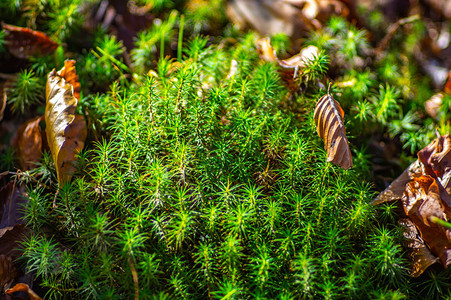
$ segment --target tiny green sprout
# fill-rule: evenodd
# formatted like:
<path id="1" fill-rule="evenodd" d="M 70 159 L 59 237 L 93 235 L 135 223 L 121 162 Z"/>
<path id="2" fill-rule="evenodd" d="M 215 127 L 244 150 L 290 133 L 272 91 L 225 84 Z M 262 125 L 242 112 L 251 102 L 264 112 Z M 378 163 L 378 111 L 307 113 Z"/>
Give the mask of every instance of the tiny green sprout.
<path id="1" fill-rule="evenodd" d="M 37 77 L 33 71 L 24 70 L 19 72 L 11 88 L 7 89 L 9 96 L 8 103 L 12 105 L 11 108 L 13 112 L 22 114 L 29 110 L 31 106 L 38 103 L 42 99 L 44 94 L 44 90 L 41 78 Z"/>

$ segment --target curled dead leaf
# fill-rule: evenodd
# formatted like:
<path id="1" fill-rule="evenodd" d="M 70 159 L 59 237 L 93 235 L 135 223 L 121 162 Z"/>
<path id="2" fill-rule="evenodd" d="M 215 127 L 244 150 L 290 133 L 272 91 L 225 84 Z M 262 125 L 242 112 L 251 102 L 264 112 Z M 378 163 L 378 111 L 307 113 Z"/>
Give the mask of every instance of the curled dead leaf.
<path id="1" fill-rule="evenodd" d="M 450 180 L 451 176 L 451 138 L 449 134 L 441 137 L 437 131 L 437 138 L 431 143 L 423 149 L 418 152 L 418 157 L 419 161 L 423 164 L 425 170 L 425 174 L 432 176 L 433 178 L 437 178 L 441 186 L 445 189 L 448 194 L 451 194 L 451 184 Z M 448 206 L 451 206 L 451 202 L 447 202 Z"/>
<path id="2" fill-rule="evenodd" d="M 6 45 L 10 53 L 19 58 L 25 59 L 31 56 L 42 55 L 50 54 L 54 52 L 59 45 L 53 41 L 44 33 L 39 31 L 35 31 L 30 29 L 6 24 L 2 23 L 2 27 L 5 33 L 6 33 L 5 38 Z"/>
<path id="3" fill-rule="evenodd" d="M 318 57 L 319 52 L 318 48 L 315 46 L 311 45 L 302 49 L 300 53 L 288 59 L 279 61 L 279 63 L 282 67 L 289 68 L 301 68 L 305 67 L 307 62 L 313 60 L 317 55 Z"/>
<path id="4" fill-rule="evenodd" d="M 316 46 L 309 46 L 302 49 L 299 54 L 295 55 L 290 58 L 283 60 L 279 60 L 274 49 L 271 44 L 270 38 L 266 37 L 257 41 L 257 47 L 260 53 L 260 56 L 263 60 L 271 62 L 277 62 L 281 67 L 291 69 L 303 68 L 309 60 L 313 59 L 318 55 L 319 51 Z"/>
<path id="5" fill-rule="evenodd" d="M 21 292 L 26 292 L 28 295 L 30 300 L 42 300 L 42 298 L 37 295 L 27 284 L 22 283 L 18 283 L 13 288 L 5 290 L 5 294 L 10 295 L 16 292 L 23 291 Z"/>
<path id="6" fill-rule="evenodd" d="M 15 149 L 20 165 L 23 170 L 29 170 L 34 168 L 36 162 L 38 162 L 42 156 L 42 131 L 39 124 L 43 120 L 43 116 L 40 116 L 27 121 L 23 124 L 18 130 L 13 139 L 13 145 Z"/>
<path id="7" fill-rule="evenodd" d="M 323 140 L 325 144 L 325 148 L 327 152 L 327 161 L 335 164 L 345 169 L 352 168 L 352 158 L 347 138 L 345 133 L 345 129 L 343 121 L 344 113 L 338 102 L 328 93 L 320 99 L 316 105 L 314 113 L 314 119 L 318 134 Z"/>
<path id="8" fill-rule="evenodd" d="M 420 275 L 430 266 L 438 261 L 438 258 L 434 256 L 426 245 L 424 241 L 419 234 L 417 229 L 412 221 L 408 218 L 404 218 L 399 220 L 398 222 L 403 229 L 403 235 L 405 239 L 405 245 L 409 251 L 409 255 L 411 258 L 412 263 L 412 267 L 410 272 L 411 276 L 416 277 Z"/>
<path id="9" fill-rule="evenodd" d="M 451 229 L 447 222 L 451 217 L 451 185 L 449 181 L 451 174 L 451 140 L 449 135 L 441 136 L 437 133 L 437 138 L 418 153 L 418 160 L 409 166 L 390 186 L 371 202 L 374 205 L 389 201 L 401 199 L 404 212 L 409 219 L 399 222 L 408 229 L 406 234 L 407 246 L 411 251 L 412 265 L 412 276 L 418 276 L 435 261 L 433 257 L 437 256 L 442 265 L 446 267 L 451 264 Z M 416 236 L 415 230 L 419 231 L 420 237 Z M 412 229 L 413 223 L 416 228 Z M 432 254 L 428 253 L 428 248 Z"/>
<path id="10" fill-rule="evenodd" d="M 403 207 L 406 214 L 418 228 L 422 238 L 430 248 L 431 252 L 438 256 L 443 266 L 446 267 L 451 264 L 451 229 L 440 226 L 431 221 L 433 217 L 447 221 L 451 216 L 451 208 L 441 199 L 439 187 L 435 179 L 428 175 L 414 176 L 412 181 L 407 184 L 406 189 L 402 198 Z"/>
<path id="11" fill-rule="evenodd" d="M 400 200 L 405 190 L 406 185 L 411 179 L 414 174 L 420 172 L 421 170 L 420 162 L 418 160 L 413 163 L 397 178 L 382 192 L 369 204 L 378 205 L 382 203 L 391 201 Z"/>
<path id="12" fill-rule="evenodd" d="M 83 149 L 87 133 L 86 123 L 83 117 L 75 115 L 75 111 L 78 101 L 74 94 L 74 88 L 62 75 L 70 75 L 68 81 L 73 77 L 72 71 L 68 72 L 64 68 L 57 73 L 55 70 L 49 73 L 46 88 L 46 104 L 45 115 L 47 140 L 51 151 L 53 160 L 55 164 L 59 185 L 68 182 L 75 170 L 74 160 L 76 155 Z"/>

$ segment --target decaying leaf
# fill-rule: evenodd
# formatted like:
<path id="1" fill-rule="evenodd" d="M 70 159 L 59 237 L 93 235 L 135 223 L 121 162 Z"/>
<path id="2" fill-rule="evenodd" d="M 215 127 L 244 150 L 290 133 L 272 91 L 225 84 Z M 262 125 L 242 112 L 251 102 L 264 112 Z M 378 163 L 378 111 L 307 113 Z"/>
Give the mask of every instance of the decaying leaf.
<path id="1" fill-rule="evenodd" d="M 13 139 L 13 145 L 15 149 L 22 170 L 29 170 L 34 168 L 36 162 L 38 162 L 42 156 L 42 131 L 39 124 L 43 120 L 43 116 L 40 116 L 27 121 L 23 124 L 18 130 L 16 134 Z"/>
<path id="2" fill-rule="evenodd" d="M 434 256 L 426 245 L 424 241 L 419 234 L 417 229 L 412 221 L 407 218 L 405 218 L 398 221 L 403 229 L 403 233 L 405 240 L 404 244 L 408 248 L 412 263 L 412 267 L 410 272 L 411 276 L 416 277 L 420 275 L 430 266 L 438 261 L 438 258 Z"/>
<path id="3" fill-rule="evenodd" d="M 290 58 L 285 60 L 281 60 L 279 63 L 282 67 L 289 68 L 297 68 L 297 67 L 301 68 L 305 67 L 307 62 L 313 60 L 319 53 L 319 49 L 315 46 L 311 45 L 302 49 L 300 53 Z"/>
<path id="4" fill-rule="evenodd" d="M 0 254 L 0 291 L 4 289 L 2 288 L 9 284 L 14 280 L 17 275 L 17 271 L 13 264 L 12 258 L 9 256 L 4 255 Z"/>
<path id="5" fill-rule="evenodd" d="M 37 295 L 27 284 L 22 283 L 18 283 L 13 288 L 5 290 L 5 294 L 9 295 L 16 292 L 23 291 L 21 292 L 26 292 L 28 295 L 30 300 L 42 300 L 42 298 Z"/>
<path id="6" fill-rule="evenodd" d="M 382 192 L 370 203 L 373 205 L 378 205 L 382 203 L 391 201 L 400 200 L 405 190 L 406 185 L 411 179 L 414 174 L 420 172 L 421 170 L 420 162 L 418 160 L 413 163 L 397 178 Z"/>
<path id="7" fill-rule="evenodd" d="M 46 88 L 46 107 L 45 111 L 46 133 L 48 142 L 56 168 L 59 185 L 68 182 L 75 170 L 74 161 L 76 156 L 84 146 L 87 133 L 85 119 L 81 116 L 76 116 L 75 111 L 78 101 L 74 94 L 74 87 L 61 75 L 70 75 L 68 80 L 73 79 L 73 71 L 67 72 L 64 67 L 59 73 L 54 70 L 49 73 Z"/>
<path id="8" fill-rule="evenodd" d="M 54 52 L 58 46 L 58 44 L 51 40 L 47 35 L 42 32 L 32 30 L 28 28 L 19 27 L 2 23 L 2 26 L 5 33 L 6 33 L 5 38 L 6 45 L 10 53 L 19 58 L 25 59 L 31 56 L 42 55 L 50 54 Z"/>
<path id="9" fill-rule="evenodd" d="M 451 140 L 450 135 L 441 136 L 437 131 L 437 138 L 422 150 L 418 152 L 418 158 L 424 167 L 424 173 L 437 179 L 439 185 L 444 188 L 441 189 L 442 197 L 447 204 L 447 205 L 451 207 L 451 200 L 448 200 L 447 195 L 451 195 L 451 181 L 450 183 L 451 175 Z"/>
<path id="10" fill-rule="evenodd" d="M 442 264 L 446 267 L 451 264 L 451 230 L 432 222 L 432 216 L 445 221 L 451 218 L 451 210 L 441 198 L 439 188 L 435 179 L 428 175 L 421 175 L 419 176 L 414 176 L 412 181 L 407 184 L 405 192 L 402 198 L 403 207 L 406 214 L 418 228 L 422 238 L 430 248 L 431 252 L 438 256 Z"/>
<path id="11" fill-rule="evenodd" d="M 430 265 L 434 262 L 434 257 L 438 257 L 437 261 L 447 268 L 451 263 L 451 229 L 441 225 L 437 220 L 445 222 L 451 218 L 451 185 L 450 181 L 451 173 L 451 140 L 450 135 L 440 136 L 437 131 L 437 138 L 418 153 L 418 160 L 412 164 L 384 191 L 371 203 L 376 204 L 401 199 L 404 212 L 421 236 L 416 239 L 412 240 L 415 235 L 411 227 L 407 245 L 412 254 L 413 263 L 412 276 L 418 276 Z M 417 239 L 424 241 L 425 246 L 418 243 Z M 432 254 L 428 254 L 425 249 L 426 245 Z"/>
<path id="12" fill-rule="evenodd" d="M 328 93 L 320 99 L 316 105 L 314 113 L 314 119 L 318 134 L 323 140 L 325 144 L 325 148 L 327 152 L 327 161 L 335 164 L 345 169 L 352 168 L 352 158 L 347 138 L 345 133 L 345 129 L 343 121 L 344 113 L 338 102 Z"/>
<path id="13" fill-rule="evenodd" d="M 270 38 L 266 37 L 257 41 L 257 47 L 260 52 L 261 58 L 267 61 L 273 62 L 277 62 L 281 67 L 291 69 L 303 68 L 309 60 L 315 59 L 313 58 L 318 55 L 319 51 L 316 46 L 309 46 L 302 49 L 299 54 L 293 56 L 285 60 L 279 60 L 274 49 L 271 44 Z"/>

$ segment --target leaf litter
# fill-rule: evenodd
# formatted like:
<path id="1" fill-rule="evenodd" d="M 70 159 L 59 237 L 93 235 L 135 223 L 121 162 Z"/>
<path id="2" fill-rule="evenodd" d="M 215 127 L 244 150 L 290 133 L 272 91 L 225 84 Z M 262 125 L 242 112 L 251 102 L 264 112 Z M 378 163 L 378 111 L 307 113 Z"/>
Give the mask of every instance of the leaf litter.
<path id="1" fill-rule="evenodd" d="M 446 268 L 451 264 L 451 228 L 442 225 L 447 223 L 451 218 L 451 139 L 450 135 L 440 136 L 437 131 L 437 138 L 427 146 L 418 152 L 418 160 L 413 163 L 385 190 L 372 201 L 373 206 L 388 201 L 401 200 L 400 204 L 407 218 L 398 221 L 405 230 L 406 241 L 412 260 L 412 266 L 411 275 L 415 277 L 419 276 L 431 265 L 438 261 Z"/>

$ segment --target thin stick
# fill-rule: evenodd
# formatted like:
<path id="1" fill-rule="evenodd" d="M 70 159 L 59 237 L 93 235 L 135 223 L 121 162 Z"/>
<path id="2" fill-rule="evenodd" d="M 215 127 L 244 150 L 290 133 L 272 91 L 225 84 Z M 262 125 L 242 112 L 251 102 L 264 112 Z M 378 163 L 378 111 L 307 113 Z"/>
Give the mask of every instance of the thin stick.
<path id="1" fill-rule="evenodd" d="M 378 47 L 376 48 L 374 52 L 377 58 L 383 51 L 384 51 L 395 34 L 400 27 L 409 23 L 415 22 L 416 21 L 420 19 L 420 15 L 414 15 L 409 17 L 398 20 L 397 22 L 391 25 L 388 29 L 387 33 L 383 39 L 381 41 Z"/>

